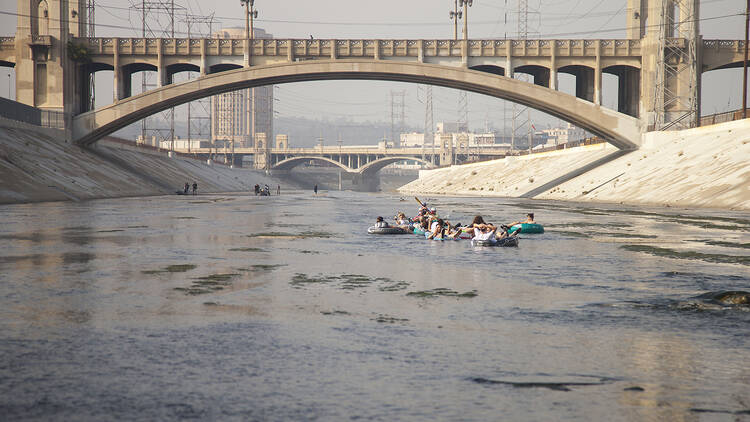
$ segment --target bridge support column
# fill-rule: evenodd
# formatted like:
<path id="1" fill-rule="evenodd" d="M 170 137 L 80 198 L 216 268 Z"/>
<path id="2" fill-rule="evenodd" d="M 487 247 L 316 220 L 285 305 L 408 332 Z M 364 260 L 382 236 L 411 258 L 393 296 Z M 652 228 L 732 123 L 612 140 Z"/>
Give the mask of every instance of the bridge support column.
<path id="1" fill-rule="evenodd" d="M 509 78 L 513 78 L 514 76 L 513 66 L 512 53 L 512 41 L 506 41 L 506 49 L 507 53 L 506 58 L 505 76 Z"/>
<path id="2" fill-rule="evenodd" d="M 170 83 L 169 78 L 170 80 L 167 70 L 164 65 L 163 48 L 162 38 L 158 38 L 157 41 L 157 86 L 161 87 Z"/>
<path id="3" fill-rule="evenodd" d="M 595 82 L 594 77 L 595 70 L 588 68 L 580 68 L 575 72 L 576 80 L 576 97 L 592 102 L 594 101 L 594 86 Z"/>
<path id="4" fill-rule="evenodd" d="M 602 77 L 601 54 L 601 41 L 596 41 L 596 66 L 594 72 L 594 103 L 597 105 L 601 105 L 602 95 Z"/>
<path id="5" fill-rule="evenodd" d="M 550 48 L 551 50 L 550 64 L 549 79 L 549 88 L 554 90 L 558 90 L 557 62 L 556 57 L 556 40 L 552 40 Z"/>
<path id="6" fill-rule="evenodd" d="M 115 102 L 124 98 L 124 77 L 122 69 L 119 62 L 119 38 L 113 38 L 113 47 L 114 51 L 113 56 L 113 96 Z"/>
<path id="7" fill-rule="evenodd" d="M 363 192 L 376 192 L 379 190 L 380 180 L 379 176 L 376 174 L 361 174 L 357 173 L 352 175 L 352 180 L 353 190 Z"/>
<path id="8" fill-rule="evenodd" d="M 200 61 L 200 75 L 203 76 L 207 74 L 208 68 L 207 64 L 206 43 L 206 39 L 201 39 L 200 42 L 200 52 L 201 56 Z"/>
<path id="9" fill-rule="evenodd" d="M 614 72 L 618 77 L 618 111 L 634 117 L 639 117 L 640 93 L 640 80 L 641 78 L 639 69 L 622 68 L 618 69 Z"/>
<path id="10" fill-rule="evenodd" d="M 376 40 L 374 40 L 374 60 L 380 60 L 380 40 L 378 39 Z"/>

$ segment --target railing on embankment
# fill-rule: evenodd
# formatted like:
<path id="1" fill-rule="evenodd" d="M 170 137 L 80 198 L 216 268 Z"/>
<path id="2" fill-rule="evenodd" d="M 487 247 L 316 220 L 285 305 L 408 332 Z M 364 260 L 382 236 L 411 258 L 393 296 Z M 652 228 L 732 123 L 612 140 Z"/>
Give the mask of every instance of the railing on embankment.
<path id="1" fill-rule="evenodd" d="M 702 116 L 700 120 L 700 126 L 706 126 L 721 123 L 738 120 L 744 119 L 742 108 L 734 111 L 724 112 L 706 116 Z M 747 114 L 750 115 L 750 110 Z"/>
<path id="2" fill-rule="evenodd" d="M 12 100 L 0 98 L 0 117 L 12 120 L 48 128 L 64 129 L 65 125 L 65 116 L 64 112 L 44 110 L 26 105 Z"/>

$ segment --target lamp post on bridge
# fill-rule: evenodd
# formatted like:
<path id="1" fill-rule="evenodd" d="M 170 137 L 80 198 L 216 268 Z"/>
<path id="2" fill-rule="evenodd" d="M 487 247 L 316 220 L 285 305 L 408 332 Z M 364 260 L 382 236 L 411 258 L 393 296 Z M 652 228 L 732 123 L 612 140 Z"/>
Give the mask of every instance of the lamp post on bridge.
<path id="1" fill-rule="evenodd" d="M 244 67 L 248 67 L 251 65 L 252 47 L 252 43 L 254 40 L 253 21 L 258 15 L 258 11 L 254 7 L 254 0 L 240 0 L 241 5 L 245 6 L 245 49 L 244 53 L 245 59 Z"/>
<path id="2" fill-rule="evenodd" d="M 454 10 L 451 10 L 449 14 L 450 18 L 453 22 L 454 29 L 453 36 L 454 40 L 458 40 L 458 19 L 461 19 L 462 13 L 460 9 L 459 11 L 459 7 L 458 0 L 454 0 Z"/>
<path id="3" fill-rule="evenodd" d="M 463 19 L 464 23 L 463 30 L 463 38 L 465 41 L 468 40 L 468 7 L 471 7 L 473 3 L 473 0 L 459 0 L 459 4 L 463 7 Z"/>

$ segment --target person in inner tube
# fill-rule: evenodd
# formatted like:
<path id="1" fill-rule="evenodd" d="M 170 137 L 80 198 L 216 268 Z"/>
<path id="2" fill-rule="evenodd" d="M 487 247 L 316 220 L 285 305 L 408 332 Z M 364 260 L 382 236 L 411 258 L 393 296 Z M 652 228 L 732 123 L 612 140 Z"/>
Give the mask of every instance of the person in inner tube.
<path id="1" fill-rule="evenodd" d="M 518 221 L 507 225 L 510 227 L 512 227 L 516 225 L 525 224 L 535 224 L 534 217 L 534 213 L 527 213 L 526 215 L 526 219 L 522 221 Z"/>
<path id="2" fill-rule="evenodd" d="M 385 221 L 384 220 L 382 216 L 378 216 L 376 219 L 375 227 L 382 228 L 386 228 L 390 227 L 388 223 Z"/>

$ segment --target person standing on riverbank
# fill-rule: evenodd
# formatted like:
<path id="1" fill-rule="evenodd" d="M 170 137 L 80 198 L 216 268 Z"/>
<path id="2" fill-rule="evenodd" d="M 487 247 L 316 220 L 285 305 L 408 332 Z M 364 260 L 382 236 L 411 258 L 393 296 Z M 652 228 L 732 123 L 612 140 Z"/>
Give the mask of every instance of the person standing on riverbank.
<path id="1" fill-rule="evenodd" d="M 280 185 L 277 185 L 277 196 L 280 195 L 281 190 Z"/>
<path id="2" fill-rule="evenodd" d="M 192 185 L 192 194 L 195 195 L 197 194 L 197 189 L 198 187 L 197 182 L 194 181 Z"/>
<path id="3" fill-rule="evenodd" d="M 314 194 L 317 195 L 318 191 L 318 186 L 319 185 L 315 184 L 314 189 Z"/>

